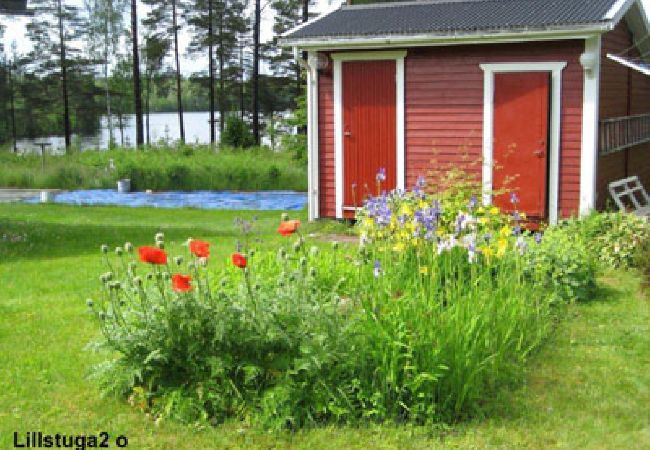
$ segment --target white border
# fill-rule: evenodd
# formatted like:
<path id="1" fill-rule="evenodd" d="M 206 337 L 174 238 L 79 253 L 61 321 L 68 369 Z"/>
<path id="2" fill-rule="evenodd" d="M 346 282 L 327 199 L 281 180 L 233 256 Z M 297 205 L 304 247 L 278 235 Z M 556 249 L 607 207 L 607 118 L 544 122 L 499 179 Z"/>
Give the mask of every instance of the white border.
<path id="1" fill-rule="evenodd" d="M 591 61 L 591 67 L 588 63 L 583 66 L 584 75 L 582 128 L 580 178 L 580 204 L 579 209 L 580 215 L 586 215 L 596 207 L 598 146 L 599 118 L 600 65 L 601 57 L 601 35 L 585 40 L 585 52 L 580 61 Z"/>
<path id="2" fill-rule="evenodd" d="M 308 154 L 308 217 L 310 221 L 320 218 L 320 176 L 319 169 L 320 163 L 319 140 L 319 104 L 318 73 L 315 62 L 318 55 L 314 52 L 309 52 L 307 60 L 309 64 L 307 64 L 307 104 L 308 124 L 307 128 Z"/>
<path id="3" fill-rule="evenodd" d="M 396 64 L 396 177 L 396 186 L 399 190 L 405 188 L 405 108 L 404 93 L 405 89 L 404 60 L 407 53 L 406 49 L 399 51 L 387 51 L 365 52 L 335 53 L 331 55 L 334 62 L 333 78 L 334 86 L 335 160 L 336 202 L 336 217 L 340 219 L 344 217 L 343 210 L 344 197 L 343 130 L 343 87 L 342 62 L 350 61 L 395 60 Z"/>
<path id="4" fill-rule="evenodd" d="M 549 193 L 549 223 L 554 224 L 558 221 L 560 148 L 562 73 L 567 64 L 566 62 L 523 62 L 519 63 L 508 63 L 480 64 L 481 68 L 484 72 L 484 113 L 483 136 L 483 204 L 490 205 L 492 200 L 493 175 L 494 111 L 494 79 L 496 73 L 519 72 L 551 72 L 551 89 L 550 154 Z"/>

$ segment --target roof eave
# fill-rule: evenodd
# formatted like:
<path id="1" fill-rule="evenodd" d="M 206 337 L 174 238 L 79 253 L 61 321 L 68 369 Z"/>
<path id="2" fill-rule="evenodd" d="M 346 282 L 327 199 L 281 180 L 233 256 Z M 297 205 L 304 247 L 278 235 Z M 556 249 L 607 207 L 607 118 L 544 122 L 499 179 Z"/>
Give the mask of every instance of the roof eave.
<path id="1" fill-rule="evenodd" d="M 483 43 L 544 40 L 553 40 L 571 39 L 605 33 L 612 30 L 614 25 L 611 21 L 577 26 L 557 27 L 538 29 L 529 28 L 516 30 L 494 31 L 456 32 L 452 34 L 436 33 L 427 33 L 407 35 L 367 36 L 338 36 L 307 38 L 293 38 L 286 37 L 280 40 L 280 45 L 288 47 L 299 47 L 305 49 L 319 50 L 348 48 L 401 47 L 437 45 L 448 45 L 470 43 Z"/>

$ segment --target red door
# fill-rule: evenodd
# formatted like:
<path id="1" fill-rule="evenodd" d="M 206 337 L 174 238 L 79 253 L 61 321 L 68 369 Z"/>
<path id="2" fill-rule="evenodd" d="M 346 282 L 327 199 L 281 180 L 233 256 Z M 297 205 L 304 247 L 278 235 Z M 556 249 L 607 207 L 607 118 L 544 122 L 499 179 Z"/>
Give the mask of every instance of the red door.
<path id="1" fill-rule="evenodd" d="M 514 209 L 510 201 L 511 197 L 510 192 L 515 192 L 519 199 L 517 209 L 533 218 L 543 219 L 547 217 L 549 105 L 550 74 L 545 72 L 532 72 L 528 73 L 508 73 L 495 75 L 494 111 L 494 147 L 493 190 L 495 191 L 494 204 L 508 211 Z M 508 193 L 498 193 L 507 189 Z"/>
<path id="2" fill-rule="evenodd" d="M 396 61 L 354 61 L 342 63 L 343 109 L 343 155 L 344 209 L 351 212 L 355 206 L 361 206 L 367 195 L 377 195 L 376 175 L 381 168 L 386 169 L 386 179 L 381 185 L 381 190 L 393 190 L 396 185 Z"/>

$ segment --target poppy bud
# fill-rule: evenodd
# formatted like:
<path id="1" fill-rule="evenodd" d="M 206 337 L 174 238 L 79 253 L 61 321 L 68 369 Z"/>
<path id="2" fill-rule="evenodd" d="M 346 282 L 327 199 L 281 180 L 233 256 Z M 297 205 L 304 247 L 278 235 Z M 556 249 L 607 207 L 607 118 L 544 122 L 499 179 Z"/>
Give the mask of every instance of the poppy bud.
<path id="1" fill-rule="evenodd" d="M 288 221 L 289 219 L 289 214 L 287 213 L 282 213 L 281 218 L 282 221 Z"/>
<path id="2" fill-rule="evenodd" d="M 305 267 L 307 264 L 307 259 L 305 257 L 301 257 L 299 261 L 300 265 L 303 267 Z"/>
<path id="3" fill-rule="evenodd" d="M 206 267 L 208 263 L 208 258 L 202 257 L 203 258 L 199 258 L 198 261 L 199 266 L 204 267 Z"/>
<path id="4" fill-rule="evenodd" d="M 250 257 L 253 257 L 255 255 L 255 251 L 254 249 L 250 249 L 248 253 L 249 258 Z"/>
<path id="5" fill-rule="evenodd" d="M 138 287 L 141 287 L 143 283 L 141 277 L 136 276 L 136 277 L 133 278 L 133 284 Z"/>
<path id="6" fill-rule="evenodd" d="M 164 241 L 164 233 L 160 232 L 155 235 L 155 241 L 158 242 Z"/>
<path id="7" fill-rule="evenodd" d="M 283 288 L 285 286 L 285 282 L 281 279 L 277 282 L 278 287 Z"/>
<path id="8" fill-rule="evenodd" d="M 147 280 L 153 280 L 154 276 L 154 274 L 150 272 L 146 275 Z"/>
<path id="9" fill-rule="evenodd" d="M 116 290 L 120 290 L 122 286 L 120 282 L 118 281 L 116 281 L 111 284 L 111 288 Z"/>
<path id="10" fill-rule="evenodd" d="M 100 249 L 103 254 L 107 254 L 109 249 L 108 246 L 108 245 L 103 244 L 105 245 L 101 245 Z"/>
<path id="11" fill-rule="evenodd" d="M 301 245 L 300 241 L 296 241 L 293 246 L 294 253 L 300 251 Z"/>
<path id="12" fill-rule="evenodd" d="M 106 319 L 106 315 L 102 310 L 99 314 L 99 319 L 103 321 L 104 320 Z"/>
<path id="13" fill-rule="evenodd" d="M 127 241 L 124 245 L 124 250 L 129 253 L 132 253 L 134 248 L 132 243 L 128 242 Z"/>
<path id="14" fill-rule="evenodd" d="M 315 277 L 317 274 L 317 269 L 315 267 L 311 267 L 309 270 L 310 276 Z"/>
<path id="15" fill-rule="evenodd" d="M 156 247 L 162 250 L 165 248 L 164 242 L 162 241 L 157 241 L 156 243 Z"/>
<path id="16" fill-rule="evenodd" d="M 86 303 L 89 308 L 93 308 L 94 307 L 94 303 L 92 299 L 88 299 L 87 298 Z"/>
<path id="17" fill-rule="evenodd" d="M 319 255 L 319 248 L 315 246 L 312 246 L 310 249 L 310 255 L 315 257 Z"/>
<path id="18" fill-rule="evenodd" d="M 335 250 L 337 250 L 339 247 L 339 242 L 337 241 L 333 241 L 331 244 L 332 248 Z"/>
<path id="19" fill-rule="evenodd" d="M 261 285 L 260 283 L 256 283 L 254 286 L 254 290 L 259 291 L 261 289 Z"/>
<path id="20" fill-rule="evenodd" d="M 195 263 L 191 262 L 190 261 L 187 265 L 188 269 L 190 270 L 194 270 L 196 267 Z"/>
<path id="21" fill-rule="evenodd" d="M 224 278 L 220 281 L 220 285 L 223 289 L 224 288 L 228 285 L 228 280 Z"/>
<path id="22" fill-rule="evenodd" d="M 182 265 L 183 261 L 183 257 L 182 256 L 178 256 L 174 258 L 174 260 L 175 264 L 179 266 Z"/>
<path id="23" fill-rule="evenodd" d="M 281 247 L 278 251 L 278 255 L 280 259 L 285 259 L 287 255 L 287 253 L 285 249 Z"/>
<path id="24" fill-rule="evenodd" d="M 120 247 L 116 247 L 115 250 L 116 255 L 118 256 L 122 256 L 123 252 L 123 249 Z"/>
<path id="25" fill-rule="evenodd" d="M 133 262 L 132 262 L 128 264 L 128 269 L 133 275 L 136 272 L 137 268 L 137 264 Z"/>
<path id="26" fill-rule="evenodd" d="M 168 280 L 169 280 L 171 276 L 170 277 L 170 273 L 166 272 L 163 272 L 162 274 L 162 278 L 167 281 Z"/>

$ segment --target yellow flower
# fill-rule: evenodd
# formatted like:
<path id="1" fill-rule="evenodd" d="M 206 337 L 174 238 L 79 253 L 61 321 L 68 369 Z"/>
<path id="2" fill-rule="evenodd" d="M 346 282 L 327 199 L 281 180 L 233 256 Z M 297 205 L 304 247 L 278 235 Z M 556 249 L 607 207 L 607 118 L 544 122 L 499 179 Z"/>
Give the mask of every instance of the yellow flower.
<path id="1" fill-rule="evenodd" d="M 420 274 L 427 275 L 429 271 L 428 267 L 426 266 L 421 266 L 419 272 L 420 270 Z"/>
<path id="2" fill-rule="evenodd" d="M 492 207 L 490 210 L 490 214 L 495 215 L 499 214 L 499 208 L 497 207 Z"/>
<path id="3" fill-rule="evenodd" d="M 480 224 L 484 225 L 488 224 L 490 220 L 489 219 L 488 217 L 482 217 L 478 219 L 478 220 Z"/>
<path id="4" fill-rule="evenodd" d="M 488 261 L 490 260 L 494 253 L 493 249 L 491 247 L 487 246 L 483 247 L 480 248 L 480 249 L 482 253 Z"/>
<path id="5" fill-rule="evenodd" d="M 429 206 L 425 201 L 421 200 L 418 205 L 418 208 L 423 209 L 427 208 Z"/>
<path id="6" fill-rule="evenodd" d="M 497 257 L 501 257 L 504 256 L 508 246 L 508 241 L 505 239 L 499 239 L 497 246 Z"/>
<path id="7" fill-rule="evenodd" d="M 479 214 L 483 214 L 485 212 L 485 208 L 482 206 L 481 206 L 477 209 L 477 213 Z"/>
<path id="8" fill-rule="evenodd" d="M 364 218 L 363 225 L 365 225 L 367 227 L 373 227 L 374 225 L 374 220 L 370 218 L 366 218 L 365 220 Z"/>
<path id="9" fill-rule="evenodd" d="M 400 243 L 395 244 L 393 248 L 393 251 L 398 252 L 400 252 L 404 251 L 405 247 L 403 243 L 399 242 Z"/>
<path id="10" fill-rule="evenodd" d="M 408 216 L 412 215 L 413 211 L 409 204 L 408 205 L 404 204 L 400 209 L 400 214 L 403 215 Z"/>
<path id="11" fill-rule="evenodd" d="M 438 228 L 436 232 L 436 235 L 440 237 L 444 236 L 445 234 L 444 230 L 440 228 Z"/>
<path id="12" fill-rule="evenodd" d="M 506 225 L 507 226 L 502 227 L 499 233 L 503 238 L 507 237 L 511 235 L 512 231 L 510 227 Z"/>
<path id="13" fill-rule="evenodd" d="M 520 216 L 522 220 L 527 220 L 527 216 L 526 213 L 522 212 L 521 214 L 520 212 Z"/>

